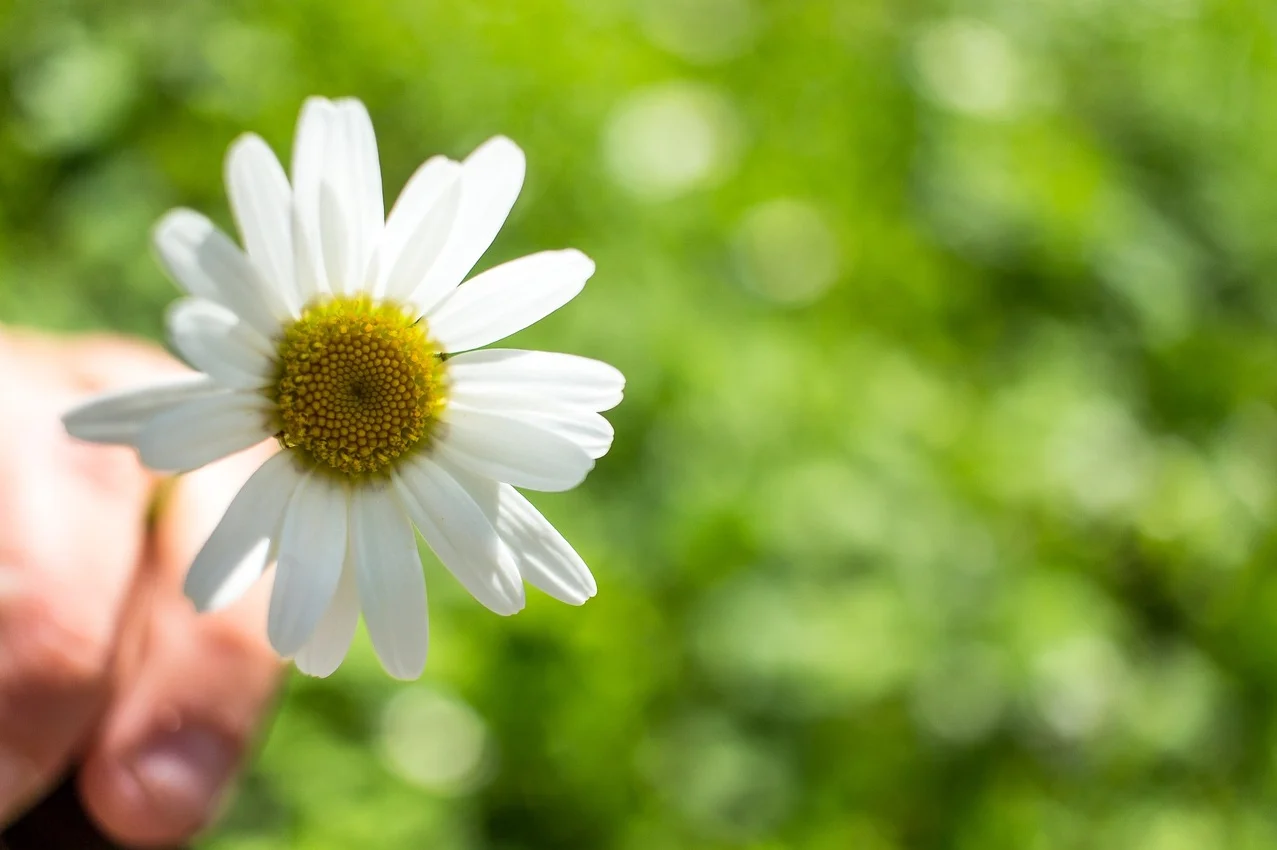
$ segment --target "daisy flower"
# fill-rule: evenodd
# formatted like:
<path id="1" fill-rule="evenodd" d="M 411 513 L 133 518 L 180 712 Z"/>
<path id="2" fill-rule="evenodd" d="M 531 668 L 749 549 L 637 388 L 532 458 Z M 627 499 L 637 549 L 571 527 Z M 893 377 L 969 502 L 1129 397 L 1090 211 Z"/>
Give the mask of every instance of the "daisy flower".
<path id="1" fill-rule="evenodd" d="M 427 645 L 426 591 L 414 525 L 443 564 L 480 603 L 499 614 L 512 615 L 525 605 L 524 581 L 565 602 L 579 605 L 596 593 L 595 581 L 579 555 L 516 488 L 558 492 L 578 485 L 611 444 L 614 430 L 599 413 L 619 403 L 625 379 L 608 364 L 562 353 L 480 348 L 535 323 L 577 295 L 595 268 L 578 250 L 545 251 L 508 262 L 463 281 L 492 242 L 520 192 L 526 166 L 521 150 L 505 137 L 489 140 L 460 163 L 436 156 L 419 167 L 385 216 L 377 146 L 369 115 L 359 100 L 311 98 L 300 112 L 289 177 L 262 138 L 249 133 L 233 143 L 226 158 L 225 184 L 244 250 L 196 211 L 173 209 L 155 226 L 154 243 L 166 271 L 189 296 L 174 303 L 166 318 L 171 343 L 198 373 L 176 380 L 95 398 L 64 416 L 67 431 L 83 441 L 134 446 L 144 464 L 156 470 L 184 473 L 272 438 L 282 447 L 244 485 L 195 559 L 185 580 L 185 592 L 200 611 L 216 610 L 240 597 L 275 561 L 267 633 L 275 650 L 310 675 L 327 676 L 343 661 L 362 611 L 376 653 L 391 676 L 415 679 L 424 667 Z"/>

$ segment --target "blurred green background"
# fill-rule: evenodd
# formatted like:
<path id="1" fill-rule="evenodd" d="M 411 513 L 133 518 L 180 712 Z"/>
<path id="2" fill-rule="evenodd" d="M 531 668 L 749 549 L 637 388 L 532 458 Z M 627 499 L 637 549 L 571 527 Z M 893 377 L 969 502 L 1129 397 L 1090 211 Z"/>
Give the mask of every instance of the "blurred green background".
<path id="1" fill-rule="evenodd" d="M 432 653 L 422 682 L 403 685 L 383 676 L 364 637 L 331 680 L 291 679 L 283 708 L 232 811 L 201 846 L 218 850 L 389 848 L 680 848 L 1209 850 L 1277 847 L 1277 571 L 1273 571 L 1277 443 L 1277 5 L 1257 0 L 375 0 L 16 1 L 0 8 L 0 320 L 61 329 L 111 328 L 159 338 L 164 305 L 176 294 L 148 253 L 148 227 L 170 205 L 191 205 L 230 225 L 220 174 L 227 144 L 254 129 L 286 156 L 299 104 L 308 93 L 363 97 L 378 129 L 388 197 L 429 154 L 463 155 L 491 134 L 508 133 L 529 152 L 528 187 L 484 266 L 541 248 L 581 247 L 600 267 L 582 298 L 513 341 L 609 360 L 630 378 L 613 450 L 579 491 L 532 498 L 577 546 L 598 576 L 599 596 L 578 610 L 534 593 L 525 612 L 505 620 L 485 611 L 430 561 Z"/>

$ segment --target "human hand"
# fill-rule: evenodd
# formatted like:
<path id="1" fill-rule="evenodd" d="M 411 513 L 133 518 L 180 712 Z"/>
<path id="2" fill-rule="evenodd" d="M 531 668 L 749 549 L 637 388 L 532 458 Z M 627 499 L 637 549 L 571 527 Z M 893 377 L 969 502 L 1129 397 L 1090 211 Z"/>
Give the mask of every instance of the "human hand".
<path id="1" fill-rule="evenodd" d="M 183 367 L 157 349 L 141 343 L 106 337 L 60 339 L 0 329 L 0 824 L 11 822 L 76 763 L 83 806 L 106 833 L 124 844 L 160 846 L 186 841 L 214 815 L 272 698 L 281 665 L 264 637 L 269 588 L 262 583 L 236 604 L 215 614 L 197 615 L 180 588 L 184 571 L 244 480 L 262 461 L 266 448 L 254 449 L 168 483 L 142 467 L 131 450 L 78 443 L 66 435 L 59 416 L 88 395 L 181 371 Z M 157 488 L 165 488 L 153 517 Z"/>

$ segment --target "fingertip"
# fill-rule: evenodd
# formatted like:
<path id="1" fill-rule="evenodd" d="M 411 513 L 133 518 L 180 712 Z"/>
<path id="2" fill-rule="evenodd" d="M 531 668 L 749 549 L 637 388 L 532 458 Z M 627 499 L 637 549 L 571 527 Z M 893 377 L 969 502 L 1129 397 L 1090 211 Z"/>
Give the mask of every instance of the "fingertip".
<path id="1" fill-rule="evenodd" d="M 172 846 L 192 839 L 217 817 L 251 748 L 271 704 L 282 665 L 262 640 L 266 587 L 256 587 L 237 603 L 213 615 L 197 615 L 173 588 L 158 601 L 151 614 L 150 632 L 165 637 L 150 642 L 133 678 L 123 683 L 84 761 L 79 780 L 84 807 L 107 834 L 127 846 Z"/>
<path id="2" fill-rule="evenodd" d="M 144 846 L 160 846 L 177 842 L 185 835 L 186 824 L 175 827 L 167 823 L 169 815 L 161 812 L 162 821 L 157 821 L 151 813 L 152 805 L 136 776 L 117 761 L 98 758 L 89 760 L 80 770 L 77 781 L 80 798 L 86 812 L 102 832 L 114 841 L 127 845 Z"/>
<path id="3" fill-rule="evenodd" d="M 242 746 L 209 726 L 190 725 L 158 732 L 133 751 L 89 760 L 78 778 L 85 809 L 109 836 L 129 846 L 168 846 L 186 841 L 200 832 L 217 814 L 239 762 Z"/>

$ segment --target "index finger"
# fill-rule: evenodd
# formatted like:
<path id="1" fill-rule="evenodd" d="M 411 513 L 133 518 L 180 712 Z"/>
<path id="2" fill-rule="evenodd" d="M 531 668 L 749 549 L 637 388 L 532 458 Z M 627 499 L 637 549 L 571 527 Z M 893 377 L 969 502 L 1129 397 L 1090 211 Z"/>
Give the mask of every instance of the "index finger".
<path id="1" fill-rule="evenodd" d="M 0 717 L 0 821 L 5 821 L 56 778 L 104 704 L 121 614 L 140 555 L 154 480 L 128 450 L 80 445 L 66 436 L 58 417 L 81 395 L 117 383 L 137 382 L 168 368 L 160 355 L 137 346 L 96 342 L 89 348 L 10 334 L 0 336 L 0 647 Z"/>

